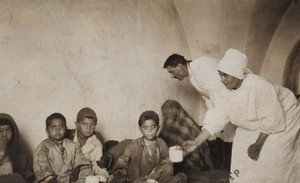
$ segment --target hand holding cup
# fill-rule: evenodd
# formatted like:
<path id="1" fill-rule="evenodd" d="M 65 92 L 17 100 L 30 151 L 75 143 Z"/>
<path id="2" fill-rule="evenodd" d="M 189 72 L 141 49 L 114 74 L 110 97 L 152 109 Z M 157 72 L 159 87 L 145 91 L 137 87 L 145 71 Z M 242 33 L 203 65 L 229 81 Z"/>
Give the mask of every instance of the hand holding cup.
<path id="1" fill-rule="evenodd" d="M 197 147 L 194 141 L 185 141 L 183 145 L 183 148 L 184 156 L 194 151 Z"/>

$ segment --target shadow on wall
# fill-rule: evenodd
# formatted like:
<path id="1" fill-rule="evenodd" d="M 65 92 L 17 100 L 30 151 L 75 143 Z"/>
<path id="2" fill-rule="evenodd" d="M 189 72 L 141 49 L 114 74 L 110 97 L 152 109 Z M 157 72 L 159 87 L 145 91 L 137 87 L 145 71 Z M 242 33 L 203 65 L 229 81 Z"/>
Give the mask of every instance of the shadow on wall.
<path id="1" fill-rule="evenodd" d="M 283 78 L 283 85 L 293 91 L 295 95 L 297 95 L 298 100 L 299 99 L 300 91 L 299 80 L 300 82 L 300 40 L 298 40 L 291 52 L 287 60 L 287 64 L 286 62 Z"/>
<path id="2" fill-rule="evenodd" d="M 247 39 L 246 52 L 248 59 L 253 62 L 249 62 L 249 67 L 254 73 L 258 73 L 261 67 L 274 34 L 284 15 L 295 0 L 256 0 L 251 18 L 249 29 L 249 34 Z"/>

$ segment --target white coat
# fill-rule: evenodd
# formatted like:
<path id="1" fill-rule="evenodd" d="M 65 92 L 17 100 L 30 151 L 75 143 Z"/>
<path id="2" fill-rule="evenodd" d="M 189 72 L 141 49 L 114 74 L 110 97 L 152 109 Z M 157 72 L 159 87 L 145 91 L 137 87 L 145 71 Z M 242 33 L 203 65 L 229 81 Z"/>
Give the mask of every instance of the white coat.
<path id="1" fill-rule="evenodd" d="M 201 57 L 194 60 L 188 64 L 189 78 L 191 83 L 194 87 L 201 95 L 202 98 L 205 102 L 208 111 L 213 110 L 216 97 L 218 97 L 220 91 L 226 89 L 222 82 L 218 73 L 217 69 L 218 59 L 211 57 Z M 236 127 L 229 123 L 221 130 L 223 131 L 218 133 L 213 137 L 209 139 L 213 139 L 216 137 L 222 138 L 221 139 L 226 142 L 232 142 L 234 135 Z"/>
<path id="2" fill-rule="evenodd" d="M 206 116 L 206 124 L 203 128 L 208 130 L 212 134 L 223 128 L 230 120 L 237 127 L 233 143 L 230 181 L 240 183 L 294 183 L 299 182 L 300 174 L 300 155 L 299 157 L 300 145 L 299 133 L 300 125 L 300 105 L 292 92 L 286 88 L 274 85 L 260 77 L 252 74 L 247 74 L 241 86 L 236 90 L 225 90 L 220 93 L 217 108 Z M 247 150 L 250 145 L 256 142 L 261 131 L 269 135 L 263 146 L 258 159 L 256 161 L 248 157 Z"/>

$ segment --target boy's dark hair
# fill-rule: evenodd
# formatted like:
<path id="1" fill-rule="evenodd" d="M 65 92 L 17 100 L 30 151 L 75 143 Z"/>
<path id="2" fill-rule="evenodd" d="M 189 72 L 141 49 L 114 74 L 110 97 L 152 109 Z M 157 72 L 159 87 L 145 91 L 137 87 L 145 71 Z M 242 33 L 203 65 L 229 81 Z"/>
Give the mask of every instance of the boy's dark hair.
<path id="1" fill-rule="evenodd" d="M 163 68 L 166 68 L 170 66 L 172 67 L 176 67 L 179 64 L 187 65 L 188 61 L 184 58 L 184 56 L 177 54 L 172 54 L 172 55 L 168 57 L 164 64 Z"/>
<path id="2" fill-rule="evenodd" d="M 159 118 L 158 114 L 153 111 L 149 110 L 145 111 L 140 115 L 138 122 L 139 126 L 141 126 L 143 122 L 150 119 L 154 121 L 156 124 L 157 125 L 159 125 Z"/>
<path id="3" fill-rule="evenodd" d="M 47 117 L 46 122 L 46 127 L 47 129 L 50 125 L 53 119 L 61 119 L 66 127 L 66 118 L 60 113 L 54 113 L 52 114 L 51 115 Z"/>

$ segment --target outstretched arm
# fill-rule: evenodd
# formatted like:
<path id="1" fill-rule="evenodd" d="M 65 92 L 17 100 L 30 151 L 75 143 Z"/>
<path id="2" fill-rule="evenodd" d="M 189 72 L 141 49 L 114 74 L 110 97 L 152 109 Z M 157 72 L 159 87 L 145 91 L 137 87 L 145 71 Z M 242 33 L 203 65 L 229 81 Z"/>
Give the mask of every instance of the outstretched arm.
<path id="1" fill-rule="evenodd" d="M 192 152 L 193 151 L 204 142 L 211 136 L 208 130 L 204 129 L 203 130 L 199 135 L 198 135 L 194 141 L 186 141 L 183 145 L 184 154 L 186 155 Z"/>
<path id="2" fill-rule="evenodd" d="M 265 142 L 269 135 L 265 133 L 261 132 L 257 140 L 254 144 L 250 145 L 248 149 L 248 155 L 251 159 L 256 160 L 258 159 L 260 152 Z"/>

